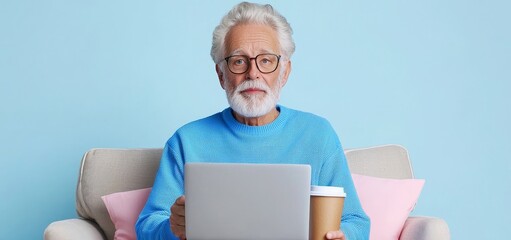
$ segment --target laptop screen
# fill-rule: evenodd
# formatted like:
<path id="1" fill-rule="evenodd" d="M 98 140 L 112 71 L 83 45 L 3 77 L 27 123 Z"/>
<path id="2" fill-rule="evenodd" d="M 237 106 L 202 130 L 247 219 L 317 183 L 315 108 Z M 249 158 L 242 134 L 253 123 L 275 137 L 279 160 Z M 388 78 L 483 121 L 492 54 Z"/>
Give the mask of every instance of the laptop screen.
<path id="1" fill-rule="evenodd" d="M 238 240 L 249 239 L 294 239 L 308 239 L 309 221 L 310 187 L 310 166 L 294 164 L 243 164 L 221 163 L 185 163 L 186 229 L 187 239 L 193 240 L 210 239 L 234 239 Z"/>

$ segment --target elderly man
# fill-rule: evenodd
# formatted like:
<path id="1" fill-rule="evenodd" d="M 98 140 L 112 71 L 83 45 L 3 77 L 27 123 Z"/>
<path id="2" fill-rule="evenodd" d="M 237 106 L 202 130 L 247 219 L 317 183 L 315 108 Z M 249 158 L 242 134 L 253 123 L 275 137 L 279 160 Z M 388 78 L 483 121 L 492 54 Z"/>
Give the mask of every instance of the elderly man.
<path id="1" fill-rule="evenodd" d="M 214 30 L 211 55 L 216 65 L 216 70 L 221 87 L 225 90 L 230 107 L 209 117 L 188 124 L 180 128 L 166 143 L 152 191 L 136 225 L 138 239 L 185 239 L 185 198 L 183 194 L 183 176 L 184 164 L 192 161 L 213 162 L 236 162 L 261 163 L 262 159 L 267 163 L 307 164 L 311 166 L 311 185 L 343 186 L 347 194 L 342 219 L 341 229 L 327 233 L 326 239 L 369 239 L 369 220 L 362 209 L 352 181 L 343 150 L 336 134 L 329 123 L 324 119 L 315 115 L 290 109 L 277 104 L 282 87 L 286 84 L 291 70 L 290 58 L 295 48 L 292 36 L 292 30 L 285 18 L 268 5 L 253 4 L 244 2 L 237 5 L 226 15 Z"/>

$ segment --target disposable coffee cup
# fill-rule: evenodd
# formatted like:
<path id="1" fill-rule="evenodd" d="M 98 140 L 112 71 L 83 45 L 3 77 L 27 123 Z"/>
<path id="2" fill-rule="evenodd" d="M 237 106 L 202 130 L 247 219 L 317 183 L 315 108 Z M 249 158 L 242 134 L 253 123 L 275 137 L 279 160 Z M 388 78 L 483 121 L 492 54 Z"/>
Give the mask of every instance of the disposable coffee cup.
<path id="1" fill-rule="evenodd" d="M 330 231 L 336 231 L 340 229 L 340 225 L 344 202 L 346 195 L 342 187 L 320 186 L 311 186 L 310 196 L 311 195 L 310 203 L 309 240 L 322 240 L 326 239 L 326 234 Z"/>

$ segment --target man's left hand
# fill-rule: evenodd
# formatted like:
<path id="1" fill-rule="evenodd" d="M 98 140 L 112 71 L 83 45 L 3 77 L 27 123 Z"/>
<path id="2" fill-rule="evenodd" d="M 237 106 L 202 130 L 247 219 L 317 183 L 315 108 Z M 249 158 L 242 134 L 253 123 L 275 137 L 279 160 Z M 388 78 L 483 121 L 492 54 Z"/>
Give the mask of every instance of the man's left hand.
<path id="1" fill-rule="evenodd" d="M 332 240 L 346 240 L 346 238 L 343 232 L 339 230 L 340 231 L 331 231 L 326 234 L 326 238 Z"/>

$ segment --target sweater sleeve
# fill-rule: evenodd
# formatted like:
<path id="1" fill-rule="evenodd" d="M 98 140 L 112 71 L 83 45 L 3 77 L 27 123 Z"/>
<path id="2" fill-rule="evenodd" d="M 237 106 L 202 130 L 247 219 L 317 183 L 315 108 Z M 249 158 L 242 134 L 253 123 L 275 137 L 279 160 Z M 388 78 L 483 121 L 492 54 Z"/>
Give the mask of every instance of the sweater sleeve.
<path id="1" fill-rule="evenodd" d="M 349 240 L 369 240 L 370 220 L 363 210 L 360 203 L 348 166 L 342 147 L 339 144 L 337 149 L 322 166 L 321 171 L 321 176 L 319 180 L 319 185 L 332 186 L 336 186 L 343 187 L 347 195 L 344 203 L 344 207 L 341 222 L 341 229 Z"/>
<path id="2" fill-rule="evenodd" d="M 179 239 L 170 231 L 170 208 L 177 198 L 183 194 L 183 162 L 181 157 L 172 150 L 172 137 L 167 143 L 163 151 L 158 172 L 157 172 L 153 187 L 145 206 L 142 210 L 135 227 L 138 240 L 169 239 Z"/>

